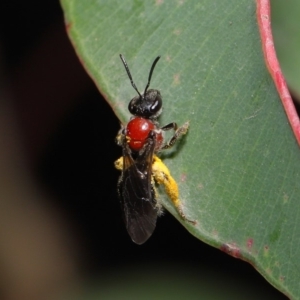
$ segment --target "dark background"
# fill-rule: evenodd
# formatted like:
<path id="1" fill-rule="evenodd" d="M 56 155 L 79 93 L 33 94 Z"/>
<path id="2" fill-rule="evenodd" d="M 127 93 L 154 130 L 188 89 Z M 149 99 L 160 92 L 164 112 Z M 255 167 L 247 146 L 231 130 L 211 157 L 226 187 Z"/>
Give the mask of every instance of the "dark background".
<path id="1" fill-rule="evenodd" d="M 233 258 L 222 252 L 203 243 L 192 236 L 171 216 L 167 214 L 158 220 L 157 227 L 152 237 L 142 246 L 138 246 L 131 242 L 124 225 L 116 191 L 116 185 L 119 174 L 113 167 L 113 163 L 121 154 L 121 149 L 115 145 L 114 139 L 119 128 L 119 123 L 109 106 L 101 96 L 79 62 L 65 32 L 62 10 L 58 2 L 48 0 L 22 1 L 12 0 L 0 2 L 1 17 L 0 48 L 2 71 L 6 90 L 11 94 L 9 100 L 13 107 L 16 122 L 27 167 L 35 182 L 47 194 L 52 196 L 44 200 L 58 211 L 72 237 L 76 254 L 73 259 L 75 271 L 84 278 L 95 278 L 116 269 L 128 270 L 135 267 L 139 268 L 142 277 L 144 264 L 149 264 L 183 266 L 196 270 L 207 270 L 216 276 L 231 278 L 234 285 L 247 285 L 249 289 L 263 290 L 266 299 L 287 299 L 260 276 L 250 264 Z"/>

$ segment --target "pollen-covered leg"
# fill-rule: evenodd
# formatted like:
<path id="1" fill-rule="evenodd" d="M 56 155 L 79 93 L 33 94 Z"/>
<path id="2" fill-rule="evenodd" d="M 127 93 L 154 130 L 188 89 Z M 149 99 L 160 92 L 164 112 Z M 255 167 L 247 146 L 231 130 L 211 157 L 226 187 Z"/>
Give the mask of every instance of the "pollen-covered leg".
<path id="1" fill-rule="evenodd" d="M 175 143 L 181 136 L 186 134 L 188 130 L 189 126 L 189 121 L 186 121 L 181 127 L 177 128 L 177 124 L 175 123 L 171 123 L 161 128 L 163 130 L 168 130 L 172 128 L 176 131 L 175 132 L 173 136 L 161 149 L 162 150 L 171 148 Z M 172 125 L 174 126 L 171 126 Z"/>
<path id="2" fill-rule="evenodd" d="M 123 169 L 123 156 L 121 157 L 117 160 L 114 162 L 114 165 L 116 169 L 122 171 Z"/>
<path id="3" fill-rule="evenodd" d="M 154 155 L 153 160 L 152 170 L 153 176 L 155 180 L 158 184 L 163 184 L 165 188 L 165 190 L 175 207 L 178 212 L 183 219 L 193 224 L 196 224 L 196 221 L 190 220 L 187 218 L 183 211 L 182 204 L 179 198 L 179 192 L 177 183 L 171 175 L 170 172 L 166 166 L 158 157 Z"/>

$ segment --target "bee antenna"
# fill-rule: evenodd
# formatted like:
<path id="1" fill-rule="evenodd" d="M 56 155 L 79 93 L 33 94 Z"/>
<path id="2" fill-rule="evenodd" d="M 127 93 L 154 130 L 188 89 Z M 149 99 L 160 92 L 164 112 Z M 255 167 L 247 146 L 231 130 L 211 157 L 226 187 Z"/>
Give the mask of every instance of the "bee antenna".
<path id="1" fill-rule="evenodd" d="M 160 58 L 160 56 L 158 56 L 154 61 L 151 68 L 148 79 L 148 82 L 145 89 L 144 94 L 145 95 L 150 84 L 153 71 L 157 63 Z"/>
<path id="2" fill-rule="evenodd" d="M 120 56 L 120 57 L 122 61 L 129 78 L 131 82 L 132 87 L 134 88 L 140 97 L 142 97 L 142 96 L 138 90 L 134 82 L 133 81 L 128 65 L 125 59 L 122 55 L 121 53 Z M 153 65 L 151 71 L 150 73 L 152 73 L 153 69 Z M 152 76 L 148 77 L 151 78 L 151 77 Z M 149 82 L 148 85 L 149 87 Z M 154 65 L 155 67 L 155 64 Z"/>

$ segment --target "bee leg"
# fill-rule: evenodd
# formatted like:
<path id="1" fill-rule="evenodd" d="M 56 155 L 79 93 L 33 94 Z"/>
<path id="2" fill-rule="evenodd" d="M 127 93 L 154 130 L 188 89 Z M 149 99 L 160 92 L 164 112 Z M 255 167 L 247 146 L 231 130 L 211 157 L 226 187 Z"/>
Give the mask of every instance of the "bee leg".
<path id="1" fill-rule="evenodd" d="M 171 123 L 170 123 L 162 127 L 161 126 L 161 130 L 166 131 L 170 130 L 174 129 L 172 130 L 176 131 L 178 127 L 177 123 L 173 122 Z"/>
<path id="2" fill-rule="evenodd" d="M 157 211 L 158 216 L 162 216 L 164 214 L 164 210 L 160 201 L 159 200 L 158 192 L 157 191 L 155 187 L 155 183 L 154 176 L 151 176 L 151 187 L 153 191 L 154 195 L 155 203 L 155 207 Z"/>
<path id="3" fill-rule="evenodd" d="M 183 210 L 182 204 L 179 198 L 179 192 L 177 183 L 171 175 L 170 172 L 166 166 L 158 157 L 154 155 L 153 160 L 152 170 L 153 176 L 155 180 L 158 184 L 163 184 L 166 192 L 182 219 L 186 220 L 194 225 L 196 224 L 196 221 L 188 219 L 185 214 Z"/>
<path id="4" fill-rule="evenodd" d="M 163 131 L 174 129 L 175 131 L 175 132 L 171 139 L 163 146 L 162 146 L 161 150 L 168 149 L 172 147 L 179 138 L 183 135 L 187 133 L 189 126 L 189 121 L 188 121 L 178 128 L 176 123 L 171 123 L 161 128 Z"/>

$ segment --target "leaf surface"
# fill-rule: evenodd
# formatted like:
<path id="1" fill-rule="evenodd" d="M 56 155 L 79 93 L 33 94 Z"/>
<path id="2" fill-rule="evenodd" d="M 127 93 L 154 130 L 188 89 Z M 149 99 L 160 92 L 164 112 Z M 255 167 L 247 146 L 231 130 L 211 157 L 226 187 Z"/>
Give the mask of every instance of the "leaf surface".
<path id="1" fill-rule="evenodd" d="M 162 157 L 179 185 L 181 197 L 187 217 L 197 220 L 197 226 L 182 221 L 161 188 L 161 200 L 166 208 L 196 237 L 237 257 L 249 261 L 276 287 L 291 297 L 300 298 L 300 281 L 299 213 L 300 177 L 299 150 L 272 80 L 265 66 L 257 22 L 255 2 L 246 0 L 202 1 L 137 1 L 63 0 L 63 5 L 69 36 L 84 66 L 114 110 L 118 117 L 125 125 L 130 116 L 126 106 L 136 94 L 132 87 L 119 57 L 120 52 L 125 56 L 138 89 L 144 91 L 151 65 L 157 54 L 162 56 L 154 71 L 150 87 L 161 90 L 165 110 L 160 119 L 161 126 L 173 121 L 180 125 L 189 120 L 191 129 L 176 147 L 163 153 Z"/>

